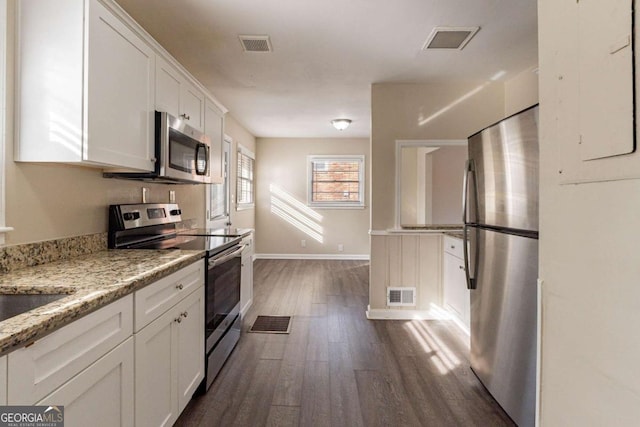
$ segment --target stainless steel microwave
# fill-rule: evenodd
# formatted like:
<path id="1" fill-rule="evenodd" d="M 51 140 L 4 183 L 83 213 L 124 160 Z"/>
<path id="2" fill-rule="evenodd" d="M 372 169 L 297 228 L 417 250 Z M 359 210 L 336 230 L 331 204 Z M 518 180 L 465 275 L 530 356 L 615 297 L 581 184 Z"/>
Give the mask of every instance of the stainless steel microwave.
<path id="1" fill-rule="evenodd" d="M 186 124 L 183 119 L 174 117 L 168 113 L 155 111 L 155 167 L 153 172 L 112 172 L 104 173 L 105 177 L 119 178 L 167 183 L 211 183 L 210 168 L 210 154 L 211 146 L 209 136 Z"/>

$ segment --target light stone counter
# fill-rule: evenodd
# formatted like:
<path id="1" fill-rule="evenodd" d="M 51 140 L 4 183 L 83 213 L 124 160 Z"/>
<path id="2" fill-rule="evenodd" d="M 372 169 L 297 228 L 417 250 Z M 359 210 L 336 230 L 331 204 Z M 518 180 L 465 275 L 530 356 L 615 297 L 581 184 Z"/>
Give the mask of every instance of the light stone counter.
<path id="1" fill-rule="evenodd" d="M 0 293 L 8 294 L 25 293 L 68 293 L 69 296 L 0 322 L 0 354 L 6 353 L 29 343 L 101 307 L 203 258 L 205 251 L 187 250 L 102 250 L 95 252 L 64 260 L 29 267 L 19 268 L 0 275 Z"/>

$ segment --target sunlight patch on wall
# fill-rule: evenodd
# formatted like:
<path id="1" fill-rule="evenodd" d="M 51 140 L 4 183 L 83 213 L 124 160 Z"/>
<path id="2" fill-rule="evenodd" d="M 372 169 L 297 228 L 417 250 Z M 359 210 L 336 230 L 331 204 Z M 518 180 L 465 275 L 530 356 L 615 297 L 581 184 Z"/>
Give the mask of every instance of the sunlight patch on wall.
<path id="1" fill-rule="evenodd" d="M 271 213 L 277 216 L 304 233 L 311 238 L 323 244 L 323 228 L 319 223 L 322 219 L 322 215 L 309 208 L 290 194 L 275 185 L 270 184 L 271 200 Z"/>
<path id="2" fill-rule="evenodd" d="M 425 118 L 421 117 L 418 118 L 418 122 L 419 126 L 423 126 L 427 124 L 435 119 L 453 108 L 463 102 L 475 95 L 481 91 L 486 87 L 494 82 L 499 80 L 506 75 L 505 71 L 501 70 L 495 74 L 486 82 L 475 88 L 470 91 L 443 108 L 429 116 Z"/>

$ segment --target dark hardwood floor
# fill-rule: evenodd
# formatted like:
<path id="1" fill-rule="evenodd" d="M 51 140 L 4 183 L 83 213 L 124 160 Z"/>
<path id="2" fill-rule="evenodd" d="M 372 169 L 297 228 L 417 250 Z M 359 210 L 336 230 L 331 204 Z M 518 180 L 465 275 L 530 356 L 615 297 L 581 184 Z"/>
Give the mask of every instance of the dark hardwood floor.
<path id="1" fill-rule="evenodd" d="M 179 426 L 508 426 L 514 425 L 470 371 L 468 357 L 468 338 L 450 321 L 370 321 L 365 316 L 368 299 L 368 261 L 257 260 L 254 265 L 254 302 L 245 319 L 241 340 L 207 394 L 194 397 L 177 422 Z M 293 315 L 291 333 L 287 335 L 246 333 L 257 315 Z"/>

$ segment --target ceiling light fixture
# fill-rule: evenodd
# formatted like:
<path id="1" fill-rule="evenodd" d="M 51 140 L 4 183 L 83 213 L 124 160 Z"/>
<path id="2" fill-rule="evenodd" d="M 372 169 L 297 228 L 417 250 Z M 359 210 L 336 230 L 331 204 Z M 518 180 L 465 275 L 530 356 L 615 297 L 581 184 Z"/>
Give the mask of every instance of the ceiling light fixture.
<path id="1" fill-rule="evenodd" d="M 331 121 L 331 123 L 334 127 L 335 128 L 340 131 L 344 130 L 349 127 L 352 121 L 349 119 L 343 118 L 339 118 L 341 119 L 335 119 Z"/>

